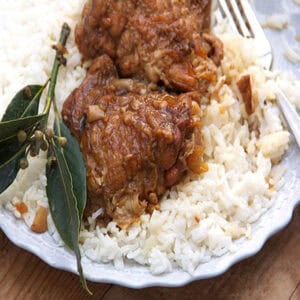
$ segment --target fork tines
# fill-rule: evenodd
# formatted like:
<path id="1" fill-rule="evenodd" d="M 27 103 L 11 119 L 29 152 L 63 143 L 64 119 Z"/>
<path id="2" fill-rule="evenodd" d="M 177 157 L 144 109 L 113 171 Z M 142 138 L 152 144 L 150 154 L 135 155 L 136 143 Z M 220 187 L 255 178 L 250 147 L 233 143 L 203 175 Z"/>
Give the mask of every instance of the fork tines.
<path id="1" fill-rule="evenodd" d="M 235 33 L 238 33 L 247 38 L 253 38 L 254 36 L 254 31 L 252 27 L 252 23 L 250 24 L 250 20 L 248 15 L 249 4 L 247 0 L 218 0 L 220 9 L 222 16 L 227 18 L 232 29 Z"/>
<path id="2" fill-rule="evenodd" d="M 216 14 L 217 18 L 225 17 L 228 21 L 230 26 L 234 33 L 238 33 L 244 37 L 249 38 L 254 38 L 257 42 L 259 46 L 259 57 L 261 57 L 264 65 L 266 68 L 270 68 L 272 61 L 272 51 L 271 46 L 250 4 L 248 0 L 218 0 L 219 5 L 219 9 Z"/>

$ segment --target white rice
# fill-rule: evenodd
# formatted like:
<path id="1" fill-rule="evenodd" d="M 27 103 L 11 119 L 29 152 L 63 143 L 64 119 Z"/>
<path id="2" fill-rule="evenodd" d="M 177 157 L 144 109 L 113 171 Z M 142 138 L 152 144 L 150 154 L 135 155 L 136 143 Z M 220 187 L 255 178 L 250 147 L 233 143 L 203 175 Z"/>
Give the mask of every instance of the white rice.
<path id="1" fill-rule="evenodd" d="M 287 27 L 289 23 L 289 19 L 288 15 L 282 14 L 276 14 L 268 16 L 267 15 L 265 23 L 262 24 L 263 27 L 266 27 L 277 30 L 281 30 Z"/>
<path id="2" fill-rule="evenodd" d="M 291 62 L 294 63 L 299 63 L 300 61 L 300 49 L 293 48 L 289 46 L 288 46 L 285 51 L 284 53 L 285 57 Z"/>
<path id="3" fill-rule="evenodd" d="M 286 75 L 281 75 L 266 71 L 258 65 L 254 50 L 256 45 L 253 41 L 230 35 L 224 33 L 221 37 L 225 46 L 225 57 L 220 69 L 219 90 L 208 105 L 202 105 L 203 115 L 203 126 L 202 130 L 209 171 L 201 176 L 191 176 L 182 183 L 165 194 L 161 204 L 161 210 L 149 215 L 142 215 L 140 222 L 130 227 L 127 231 L 119 229 L 113 221 L 105 228 L 100 228 L 95 223 L 95 219 L 103 210 L 96 211 L 89 219 L 90 227 L 81 231 L 80 238 L 83 254 L 89 258 L 100 263 L 112 262 L 116 268 L 122 268 L 126 260 L 131 260 L 149 267 L 153 274 L 168 272 L 178 266 L 191 273 L 202 263 L 206 262 L 214 256 L 220 256 L 229 251 L 235 251 L 235 240 L 243 236 L 251 237 L 251 223 L 255 222 L 272 204 L 277 184 L 283 172 L 283 168 L 272 169 L 272 163 L 278 162 L 288 147 L 289 133 L 283 128 L 276 102 L 276 87 L 278 82 L 290 96 L 294 104 L 300 107 L 300 97 L 293 93 L 300 84 Z M 0 116 L 15 93 L 26 84 L 37 83 L 44 83 L 50 74 L 54 52 L 49 48 L 56 40 L 63 22 L 68 22 L 72 29 L 78 19 L 83 0 L 53 1 L 16 0 L 7 2 L 0 2 L 0 99 Z M 45 159 L 42 154 L 39 158 L 31 159 L 29 169 L 20 172 L 15 183 L 0 197 L 0 202 L 30 227 L 38 205 L 48 207 L 45 191 L 46 181 L 44 169 Z M 60 71 L 57 89 L 57 99 L 60 106 L 69 93 L 81 82 L 85 75 L 85 70 L 80 65 L 80 56 L 76 48 L 73 34 L 68 43 L 68 67 Z M 254 113 L 248 120 L 244 105 L 237 90 L 236 82 L 242 74 L 250 74 L 253 85 L 253 94 L 255 109 Z M 63 244 L 59 237 L 49 215 L 48 220 L 48 231 L 59 245 Z M 22 215 L 16 211 L 14 204 L 18 201 L 23 201 L 29 208 L 29 212 Z M 251 132 L 248 128 L 256 128 L 256 132 Z M 222 29 L 225 25 L 219 25 L 219 33 Z"/>

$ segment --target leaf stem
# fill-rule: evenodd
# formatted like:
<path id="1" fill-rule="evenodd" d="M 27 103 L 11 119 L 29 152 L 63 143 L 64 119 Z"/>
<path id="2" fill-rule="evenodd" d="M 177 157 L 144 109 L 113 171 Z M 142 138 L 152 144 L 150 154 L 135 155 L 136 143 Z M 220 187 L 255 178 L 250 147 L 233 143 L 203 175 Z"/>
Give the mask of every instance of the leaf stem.
<path id="1" fill-rule="evenodd" d="M 58 71 L 61 64 L 65 64 L 66 62 L 63 56 L 65 48 L 66 42 L 70 33 L 71 29 L 67 23 L 64 23 L 61 30 L 59 42 L 55 47 L 54 45 L 54 49 L 56 49 L 56 54 L 52 69 L 50 80 L 50 83 L 47 96 L 46 104 L 43 112 L 48 114 L 51 106 L 52 100 L 54 99 L 55 93 L 55 87 L 57 79 Z"/>
<path id="2" fill-rule="evenodd" d="M 57 106 L 55 99 L 53 99 L 53 106 L 55 117 L 55 122 L 57 126 L 58 136 L 61 136 L 61 131 L 59 119 L 60 119 L 60 116 Z"/>

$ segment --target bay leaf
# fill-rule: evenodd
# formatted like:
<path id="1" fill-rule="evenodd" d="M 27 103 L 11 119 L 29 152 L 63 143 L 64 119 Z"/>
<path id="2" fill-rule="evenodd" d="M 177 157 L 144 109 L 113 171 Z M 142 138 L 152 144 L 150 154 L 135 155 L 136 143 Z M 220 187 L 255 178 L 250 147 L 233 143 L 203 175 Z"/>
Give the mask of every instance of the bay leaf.
<path id="1" fill-rule="evenodd" d="M 67 126 L 61 121 L 60 124 L 60 130 L 59 135 L 64 137 L 67 139 L 67 143 L 65 147 L 64 146 L 65 151 L 64 152 L 71 174 L 75 174 L 72 176 L 73 182 L 74 193 L 76 196 L 77 202 L 77 206 L 80 220 L 82 220 L 83 214 L 84 209 L 86 205 L 87 194 L 86 190 L 86 170 L 85 165 L 80 148 L 79 144 L 77 140 L 71 133 Z"/>
<path id="2" fill-rule="evenodd" d="M 18 131 L 23 130 L 27 131 L 33 126 L 41 121 L 45 116 L 45 114 L 38 114 L 38 110 L 39 102 L 40 98 L 45 86 L 35 85 L 30 85 L 25 87 L 17 93 L 10 103 L 6 110 L 0 123 L 0 142 L 8 140 L 17 135 Z"/>
<path id="3" fill-rule="evenodd" d="M 25 156 L 26 147 L 29 146 L 26 144 L 20 145 L 16 139 L 16 137 L 13 138 L 16 140 L 0 143 L 0 194 L 10 186 L 15 179 L 17 175 L 20 168 L 19 163 L 20 159 Z"/>
<path id="4" fill-rule="evenodd" d="M 6 110 L 3 116 L 1 121 L 8 121 L 12 120 L 17 119 L 23 116 L 31 116 L 36 114 L 38 110 L 39 101 L 44 88 L 43 86 L 39 85 L 28 85 L 19 91 L 14 97 L 11 101 Z"/>
<path id="5" fill-rule="evenodd" d="M 62 239 L 69 248 L 74 251 L 77 261 L 77 266 L 82 284 L 88 291 L 81 264 L 81 256 L 79 246 L 79 234 L 82 216 L 86 201 L 86 173 L 84 163 L 77 140 L 71 134 L 69 130 L 63 123 L 61 119 L 56 119 L 54 128 L 56 135 L 67 137 L 67 144 L 62 148 L 57 139 L 53 139 L 49 151 L 49 156 L 53 153 L 56 158 L 56 163 L 46 169 L 47 183 L 46 190 L 51 214 L 55 225 Z"/>
<path id="6" fill-rule="evenodd" d="M 17 135 L 20 130 L 29 131 L 33 126 L 37 126 L 46 116 L 47 115 L 43 113 L 41 114 L 32 116 L 24 117 L 17 119 L 15 119 L 10 121 L 0 122 L 0 142 L 2 142 L 8 140 Z"/>
<path id="7" fill-rule="evenodd" d="M 38 113 L 39 101 L 44 87 L 39 85 L 30 85 L 20 90 L 12 100 L 6 110 L 0 123 L 0 137 L 6 131 L 5 126 L 1 124 L 6 124 L 12 121 L 21 120 L 17 118 L 24 118 L 36 115 Z M 16 136 L 17 133 L 0 141 L 0 194 L 9 187 L 16 177 L 19 170 L 19 160 L 25 156 L 25 151 L 28 143 L 20 144 Z"/>

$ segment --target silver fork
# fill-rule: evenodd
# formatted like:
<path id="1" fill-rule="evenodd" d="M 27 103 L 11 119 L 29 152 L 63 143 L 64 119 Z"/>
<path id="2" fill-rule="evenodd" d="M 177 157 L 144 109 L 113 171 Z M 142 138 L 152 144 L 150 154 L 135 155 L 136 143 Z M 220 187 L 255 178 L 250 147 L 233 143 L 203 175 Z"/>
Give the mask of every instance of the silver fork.
<path id="1" fill-rule="evenodd" d="M 273 57 L 271 46 L 265 34 L 250 5 L 248 0 L 218 0 L 219 6 L 215 16 L 218 19 L 225 17 L 227 18 L 232 31 L 241 35 L 247 38 L 253 38 L 257 40 L 259 45 L 260 45 L 258 51 L 260 61 L 264 67 L 269 70 L 271 68 Z M 286 121 L 288 124 L 292 132 L 299 147 L 300 147 L 300 118 L 297 112 L 291 104 L 282 90 L 278 86 L 277 101 Z"/>

